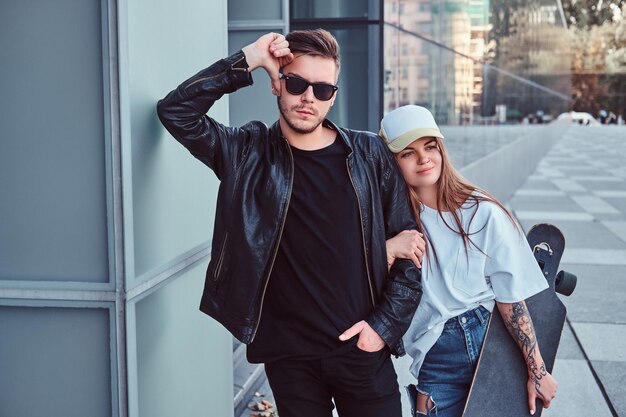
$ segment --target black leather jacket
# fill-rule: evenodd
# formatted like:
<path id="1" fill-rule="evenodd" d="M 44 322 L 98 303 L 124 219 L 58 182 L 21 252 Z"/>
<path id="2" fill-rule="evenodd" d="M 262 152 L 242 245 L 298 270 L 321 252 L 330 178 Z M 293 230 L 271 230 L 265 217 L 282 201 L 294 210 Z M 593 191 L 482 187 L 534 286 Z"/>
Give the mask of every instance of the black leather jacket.
<path id="1" fill-rule="evenodd" d="M 221 323 L 238 339 L 249 344 L 254 338 L 262 312 L 265 293 L 278 248 L 290 200 L 294 168 L 291 150 L 277 123 L 268 128 L 263 122 L 253 121 L 241 127 L 227 127 L 206 116 L 207 111 L 221 96 L 253 83 L 243 53 L 239 52 L 212 65 L 181 84 L 157 104 L 158 116 L 169 132 L 197 158 L 213 170 L 220 180 L 211 253 L 200 309 Z M 346 166 L 358 199 L 363 234 L 355 237 L 355 243 L 364 245 L 370 292 L 373 306 L 370 316 L 365 319 L 398 356 L 404 354 L 401 337 L 408 327 L 421 296 L 421 271 L 408 260 L 397 260 L 389 274 L 387 269 L 385 240 L 403 230 L 417 228 L 409 206 L 406 187 L 396 164 L 383 142 L 372 133 L 341 129 L 326 119 L 325 126 L 335 130 L 350 149 Z"/>

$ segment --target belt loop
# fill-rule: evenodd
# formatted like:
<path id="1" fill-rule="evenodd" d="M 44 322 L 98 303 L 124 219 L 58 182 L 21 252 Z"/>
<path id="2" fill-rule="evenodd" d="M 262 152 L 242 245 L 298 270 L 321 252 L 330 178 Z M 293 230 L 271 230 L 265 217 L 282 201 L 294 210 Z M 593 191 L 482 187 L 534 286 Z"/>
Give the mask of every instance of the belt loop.
<path id="1" fill-rule="evenodd" d="M 473 310 L 476 316 L 482 325 L 484 326 L 486 322 L 486 320 L 483 316 L 482 312 L 480 311 L 482 306 L 479 306 Z"/>

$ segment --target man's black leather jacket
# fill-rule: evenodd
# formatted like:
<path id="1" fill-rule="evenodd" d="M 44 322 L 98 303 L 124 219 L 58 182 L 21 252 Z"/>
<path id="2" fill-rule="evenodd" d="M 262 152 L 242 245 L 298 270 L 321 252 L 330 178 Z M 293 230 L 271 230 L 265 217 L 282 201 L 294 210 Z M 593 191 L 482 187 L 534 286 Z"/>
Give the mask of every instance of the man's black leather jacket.
<path id="1" fill-rule="evenodd" d="M 282 135 L 278 121 L 269 128 L 260 121 L 252 121 L 239 128 L 223 126 L 205 114 L 221 96 L 253 83 L 243 53 L 239 52 L 212 65 L 181 84 L 157 104 L 158 116 L 169 132 L 198 159 L 212 169 L 220 180 L 211 253 L 200 309 L 221 323 L 238 339 L 249 344 L 254 338 L 262 312 L 265 293 L 278 248 L 290 200 L 294 167 L 290 146 Z M 421 272 L 411 261 L 399 259 L 388 273 L 385 240 L 403 230 L 417 228 L 409 206 L 406 187 L 397 165 L 381 140 L 372 133 L 341 129 L 326 119 L 325 126 L 335 130 L 350 149 L 346 166 L 358 199 L 363 236 L 354 236 L 354 242 L 364 246 L 373 312 L 365 319 L 397 356 L 405 354 L 401 337 L 407 329 L 421 297 Z"/>

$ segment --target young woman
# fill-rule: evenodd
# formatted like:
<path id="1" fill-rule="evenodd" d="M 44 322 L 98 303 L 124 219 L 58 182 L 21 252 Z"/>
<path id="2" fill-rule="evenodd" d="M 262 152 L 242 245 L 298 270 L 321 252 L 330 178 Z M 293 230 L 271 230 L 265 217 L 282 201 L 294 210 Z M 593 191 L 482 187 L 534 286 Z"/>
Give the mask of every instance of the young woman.
<path id="1" fill-rule="evenodd" d="M 461 416 L 475 369 L 491 310 L 497 306 L 510 333 L 520 347 L 528 367 L 528 402 L 530 414 L 534 414 L 535 398 L 541 399 L 547 409 L 556 393 L 557 384 L 545 367 L 535 335 L 533 324 L 524 300 L 545 289 L 548 285 L 519 227 L 511 215 L 499 201 L 463 178 L 453 167 L 445 148 L 442 135 L 430 112 L 422 107 L 411 105 L 396 109 L 383 118 L 380 133 L 394 153 L 408 187 L 415 216 L 427 240 L 426 252 L 422 261 L 423 297 L 409 329 L 403 338 L 407 353 L 413 357 L 411 372 L 417 378 L 418 414 L 446 417 Z M 411 249 L 401 234 L 387 242 L 388 262 L 393 263 L 394 258 L 406 258 Z"/>

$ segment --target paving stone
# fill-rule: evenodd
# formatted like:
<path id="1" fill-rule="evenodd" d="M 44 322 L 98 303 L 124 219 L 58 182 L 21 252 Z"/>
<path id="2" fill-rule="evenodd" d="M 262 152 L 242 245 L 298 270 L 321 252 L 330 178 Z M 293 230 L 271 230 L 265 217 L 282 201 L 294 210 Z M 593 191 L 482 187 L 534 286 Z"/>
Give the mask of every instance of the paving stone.
<path id="1" fill-rule="evenodd" d="M 588 162 L 592 165 L 599 168 L 608 168 L 612 166 L 612 165 L 605 162 L 599 161 L 595 161 L 593 162 Z"/>
<path id="2" fill-rule="evenodd" d="M 580 348 L 574 336 L 569 324 L 566 323 L 563 330 L 557 353 L 557 359 L 585 359 L 583 353 Z"/>
<path id="3" fill-rule="evenodd" d="M 561 154 L 559 154 L 552 152 L 550 152 L 541 162 L 541 164 L 549 165 L 558 164 L 571 164 L 572 162 L 572 157 Z"/>
<path id="4" fill-rule="evenodd" d="M 577 172 L 583 172 L 586 174 L 579 174 L 582 175 L 586 175 L 590 172 L 594 172 L 594 173 L 598 172 L 598 168 L 594 166 L 587 166 L 582 164 L 574 165 L 558 164 L 554 164 L 553 167 L 569 175 L 576 175 Z"/>
<path id="5" fill-rule="evenodd" d="M 555 209 L 561 212 L 581 212 L 581 207 L 577 204 L 568 196 L 548 195 L 544 196 L 532 195 L 525 195 L 517 193 L 509 200 L 509 204 L 517 211 L 530 211 L 528 212 L 542 211 L 553 212 Z M 554 193 L 560 191 L 556 190 L 536 190 L 538 191 Z"/>
<path id="6" fill-rule="evenodd" d="M 601 176 L 588 175 L 584 176 L 571 176 L 570 178 L 575 181 L 583 182 L 623 182 L 623 179 L 614 177 L 615 176 Z"/>
<path id="7" fill-rule="evenodd" d="M 509 204 L 517 211 L 542 211 L 551 212 L 557 210 L 560 212 L 583 212 L 580 206 L 574 202 L 571 198 L 566 195 L 547 195 L 543 196 L 537 195 L 525 195 L 518 192 L 509 200 Z M 550 193 L 558 193 L 563 191 L 555 190 L 535 190 L 539 192 Z"/>
<path id="8" fill-rule="evenodd" d="M 626 324 L 587 323 L 571 322 L 572 326 L 583 349 L 590 361 L 601 361 L 626 362 L 626 349 L 623 348 L 626 346 Z"/>
<path id="9" fill-rule="evenodd" d="M 578 279 L 576 288 L 572 295 L 568 297 L 560 295 L 559 297 L 567 307 L 569 320 L 573 322 L 582 322 L 626 324 L 626 310 L 623 306 L 626 298 L 626 266 L 604 266 L 573 264 L 561 264 L 561 269 L 576 275 Z"/>
<path id="10" fill-rule="evenodd" d="M 544 177 L 555 178 L 562 178 L 566 175 L 565 174 L 557 169 L 553 168 L 539 168 L 537 171 L 538 174 L 544 176 Z"/>
<path id="11" fill-rule="evenodd" d="M 594 196 L 588 195 L 586 196 L 571 196 L 571 199 L 575 201 L 582 209 L 589 213 L 607 213 L 614 214 L 620 213 L 616 208 L 611 205 L 601 198 Z"/>
<path id="12" fill-rule="evenodd" d="M 527 232 L 533 224 L 545 222 L 551 223 L 558 227 L 564 235 L 566 242 L 566 250 L 574 248 L 613 249 L 626 249 L 626 246 L 622 240 L 615 235 L 601 223 L 592 221 L 569 221 L 557 218 L 555 219 L 542 218 L 530 219 L 523 219 L 518 217 L 522 223 L 523 228 Z M 518 212 L 514 211 L 517 217 Z"/>
<path id="13" fill-rule="evenodd" d="M 568 195 L 564 191 L 558 190 L 542 190 L 524 189 L 520 189 L 513 195 L 516 197 L 524 197 L 528 196 L 537 197 L 553 197 L 564 196 Z"/>
<path id="14" fill-rule="evenodd" d="M 614 222 L 623 220 L 625 218 L 624 214 L 620 211 L 619 211 L 615 213 L 594 213 L 593 215 L 594 217 L 596 222 L 599 222 L 603 224 L 607 222 Z"/>
<path id="15" fill-rule="evenodd" d="M 601 191 L 593 190 L 592 192 L 596 195 L 600 197 L 626 198 L 626 191 L 613 191 L 609 190 Z"/>
<path id="16" fill-rule="evenodd" d="M 625 242 L 626 242 L 626 221 L 603 221 L 602 224 L 615 235 Z"/>
<path id="17" fill-rule="evenodd" d="M 554 221 L 576 221 L 589 222 L 593 221 L 594 217 L 588 213 L 582 212 L 547 211 L 537 211 L 515 210 L 515 216 L 521 220 L 536 220 L 541 222 Z"/>
<path id="18" fill-rule="evenodd" d="M 566 246 L 561 263 L 581 264 L 598 265 L 605 265 L 626 266 L 626 250 L 607 249 L 577 248 L 567 248 Z"/>
<path id="19" fill-rule="evenodd" d="M 618 198 L 604 197 L 604 199 L 621 212 L 624 216 L 626 219 L 626 198 Z"/>
<path id="20" fill-rule="evenodd" d="M 559 385 L 557 395 L 553 401 L 551 407 L 543 411 L 542 416 L 549 417 L 613 417 L 607 405 L 586 361 L 582 360 L 564 359 L 556 359 L 553 375 Z"/>
<path id="21" fill-rule="evenodd" d="M 621 157 L 616 158 L 612 157 L 611 157 L 609 153 L 607 153 L 603 156 L 602 156 L 605 160 L 606 166 L 609 167 L 618 168 L 623 167 L 624 163 L 624 157 L 626 156 L 622 151 L 621 153 Z M 622 149 L 624 148 L 623 144 L 621 145 Z"/>
<path id="22" fill-rule="evenodd" d="M 553 184 L 559 189 L 567 192 L 570 191 L 586 191 L 587 189 L 582 185 L 577 182 L 570 179 L 552 179 Z"/>
<path id="23" fill-rule="evenodd" d="M 615 410 L 618 416 L 626 416 L 626 397 L 624 394 L 624 387 L 626 387 L 626 363 L 620 362 L 592 361 L 592 365 L 595 371 L 603 385 L 611 403 Z"/>
<path id="24" fill-rule="evenodd" d="M 607 169 L 606 171 L 612 175 L 622 178 L 626 178 L 626 171 L 624 171 L 620 169 Z"/>
<path id="25" fill-rule="evenodd" d="M 623 180 L 619 181 L 585 181 L 581 180 L 576 182 L 577 183 L 589 190 L 608 191 L 626 191 L 626 181 Z"/>
<path id="26" fill-rule="evenodd" d="M 555 190 L 559 189 L 554 183 L 546 179 L 533 179 L 529 177 L 523 184 L 519 189 L 534 189 L 551 190 Z"/>

